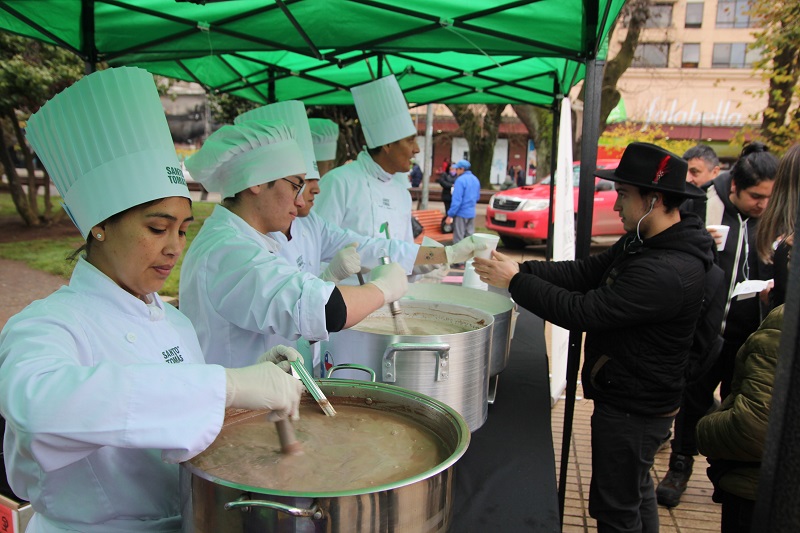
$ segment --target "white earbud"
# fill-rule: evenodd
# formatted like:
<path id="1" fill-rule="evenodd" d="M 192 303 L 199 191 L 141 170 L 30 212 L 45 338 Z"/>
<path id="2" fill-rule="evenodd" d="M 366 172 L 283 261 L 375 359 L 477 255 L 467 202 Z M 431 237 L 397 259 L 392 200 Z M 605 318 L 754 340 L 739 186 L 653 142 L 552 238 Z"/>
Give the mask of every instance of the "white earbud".
<path id="1" fill-rule="evenodd" d="M 658 198 L 657 196 L 654 196 L 651 201 L 650 209 L 653 209 Z"/>

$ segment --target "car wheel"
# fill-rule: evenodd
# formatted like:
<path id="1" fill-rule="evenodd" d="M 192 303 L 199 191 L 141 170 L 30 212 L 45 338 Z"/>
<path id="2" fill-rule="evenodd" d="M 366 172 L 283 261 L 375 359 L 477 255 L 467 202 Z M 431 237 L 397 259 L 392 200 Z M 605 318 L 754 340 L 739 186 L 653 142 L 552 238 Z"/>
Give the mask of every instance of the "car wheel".
<path id="1" fill-rule="evenodd" d="M 501 235 L 501 239 L 504 246 L 510 249 L 521 249 L 525 247 L 527 243 L 523 239 L 515 237 L 505 235 Z"/>

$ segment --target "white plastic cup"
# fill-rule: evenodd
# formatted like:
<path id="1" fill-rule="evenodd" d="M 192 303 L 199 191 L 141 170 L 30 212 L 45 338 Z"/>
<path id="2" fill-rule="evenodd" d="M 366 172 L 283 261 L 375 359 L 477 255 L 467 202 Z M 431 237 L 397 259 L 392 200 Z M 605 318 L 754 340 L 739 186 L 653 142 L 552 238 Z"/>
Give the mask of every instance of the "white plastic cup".
<path id="1" fill-rule="evenodd" d="M 482 233 L 474 233 L 472 236 L 475 243 L 482 243 L 486 245 L 485 249 L 475 252 L 474 256 L 477 257 L 487 259 L 491 259 L 491 252 L 496 249 L 500 238 L 498 235 Z"/>
<path id="2" fill-rule="evenodd" d="M 464 287 L 482 290 L 487 290 L 488 286 L 486 283 L 481 281 L 479 275 L 475 271 L 472 258 L 471 260 L 466 261 L 464 274 L 462 280 L 462 286 Z"/>
<path id="3" fill-rule="evenodd" d="M 717 245 L 717 250 L 720 251 L 724 250 L 726 242 L 730 227 L 727 225 L 709 225 L 705 227 L 709 232 L 714 231 L 721 235 L 721 241 Z"/>

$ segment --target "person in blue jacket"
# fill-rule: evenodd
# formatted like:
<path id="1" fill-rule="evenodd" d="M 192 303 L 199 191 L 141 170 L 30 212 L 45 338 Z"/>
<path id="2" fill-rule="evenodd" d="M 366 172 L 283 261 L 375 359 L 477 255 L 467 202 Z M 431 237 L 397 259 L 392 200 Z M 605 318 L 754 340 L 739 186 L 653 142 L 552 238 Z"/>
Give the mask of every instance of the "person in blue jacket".
<path id="1" fill-rule="evenodd" d="M 461 160 L 454 165 L 456 172 L 456 179 L 453 189 L 451 204 L 447 212 L 446 224 L 453 224 L 453 242 L 456 243 L 474 233 L 474 221 L 476 210 L 476 205 L 480 196 L 480 183 L 477 177 L 471 173 L 469 161 Z"/>

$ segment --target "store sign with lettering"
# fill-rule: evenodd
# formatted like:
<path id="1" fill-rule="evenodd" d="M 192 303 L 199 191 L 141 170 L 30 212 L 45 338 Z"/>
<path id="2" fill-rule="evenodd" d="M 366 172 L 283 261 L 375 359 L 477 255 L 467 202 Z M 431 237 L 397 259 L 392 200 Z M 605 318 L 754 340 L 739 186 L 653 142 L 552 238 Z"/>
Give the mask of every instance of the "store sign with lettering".
<path id="1" fill-rule="evenodd" d="M 634 120 L 641 120 L 645 125 L 654 124 L 665 124 L 694 126 L 698 125 L 711 126 L 744 126 L 746 116 L 740 112 L 734 111 L 739 107 L 736 102 L 728 100 L 718 101 L 714 109 L 705 109 L 699 108 L 697 99 L 693 99 L 689 105 L 679 104 L 677 99 L 666 100 L 656 96 L 650 103 L 643 117 L 630 117 Z"/>

